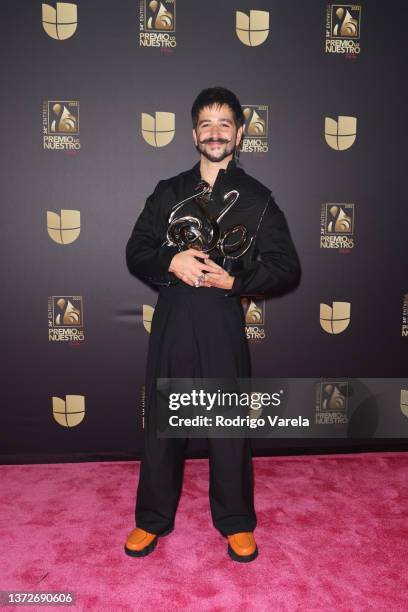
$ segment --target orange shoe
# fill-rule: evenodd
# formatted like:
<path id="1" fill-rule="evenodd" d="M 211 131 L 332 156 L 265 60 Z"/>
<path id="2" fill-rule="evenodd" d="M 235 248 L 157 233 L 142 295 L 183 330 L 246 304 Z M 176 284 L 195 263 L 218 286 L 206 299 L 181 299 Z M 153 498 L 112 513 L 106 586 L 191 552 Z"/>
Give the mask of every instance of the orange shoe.
<path id="1" fill-rule="evenodd" d="M 140 528 L 136 528 L 132 530 L 128 537 L 124 548 L 126 554 L 136 557 L 141 557 L 150 554 L 156 547 L 158 537 L 156 534 L 152 534 Z"/>
<path id="2" fill-rule="evenodd" d="M 255 559 L 258 555 L 258 548 L 254 537 L 253 532 L 240 532 L 227 536 L 228 542 L 228 554 L 234 561 L 243 562 L 249 562 Z"/>

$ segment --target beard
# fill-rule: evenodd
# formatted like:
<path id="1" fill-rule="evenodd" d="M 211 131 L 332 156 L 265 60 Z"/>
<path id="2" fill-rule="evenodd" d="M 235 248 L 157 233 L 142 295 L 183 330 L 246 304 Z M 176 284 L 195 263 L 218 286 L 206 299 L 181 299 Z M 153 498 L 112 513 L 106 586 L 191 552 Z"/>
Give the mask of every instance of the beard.
<path id="1" fill-rule="evenodd" d="M 207 140 L 200 142 L 199 140 L 196 146 L 197 151 L 198 151 L 211 162 L 219 162 L 232 154 L 234 155 L 236 147 L 231 141 L 207 139 Z M 210 153 L 207 151 L 205 145 L 211 142 L 218 142 L 225 146 L 220 152 L 216 154 Z"/>

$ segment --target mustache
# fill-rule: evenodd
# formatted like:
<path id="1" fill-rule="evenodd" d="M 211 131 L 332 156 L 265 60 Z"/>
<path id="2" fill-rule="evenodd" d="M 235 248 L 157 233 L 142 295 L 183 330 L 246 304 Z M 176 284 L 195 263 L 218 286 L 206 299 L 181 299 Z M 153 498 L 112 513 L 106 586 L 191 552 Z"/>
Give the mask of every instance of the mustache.
<path id="1" fill-rule="evenodd" d="M 213 138 L 209 138 L 201 141 L 200 140 L 200 144 L 217 143 L 221 143 L 226 144 L 230 142 L 232 141 L 224 138 L 216 138 L 218 139 Z"/>

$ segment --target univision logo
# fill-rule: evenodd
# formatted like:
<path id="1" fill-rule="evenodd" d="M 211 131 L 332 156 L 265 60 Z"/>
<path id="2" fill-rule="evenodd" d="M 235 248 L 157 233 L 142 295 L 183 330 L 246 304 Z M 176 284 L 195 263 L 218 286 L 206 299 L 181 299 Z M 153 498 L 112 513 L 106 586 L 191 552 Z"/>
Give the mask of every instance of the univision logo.
<path id="1" fill-rule="evenodd" d="M 47 4 L 42 4 L 42 24 L 45 32 L 52 38 L 58 40 L 65 40 L 71 37 L 75 32 L 77 28 L 77 5 L 72 3 L 67 3 L 57 2 L 55 8 Z"/>
<path id="2" fill-rule="evenodd" d="M 48 234 L 52 240 L 58 244 L 69 244 L 75 241 L 78 237 L 80 233 L 80 211 L 76 210 L 68 210 L 62 209 L 60 214 L 51 211 L 47 211 L 47 228 Z"/>
<path id="3" fill-rule="evenodd" d="M 175 114 L 170 112 L 155 112 L 154 116 L 147 113 L 141 113 L 141 130 L 144 140 L 150 145 L 154 147 L 162 147 L 168 145 L 173 140 L 175 133 Z"/>
<path id="4" fill-rule="evenodd" d="M 52 397 L 52 410 L 55 421 L 60 425 L 66 427 L 73 427 L 79 425 L 85 417 L 85 397 L 82 395 L 66 395 L 65 399 L 55 396 Z"/>
<path id="5" fill-rule="evenodd" d="M 325 117 L 325 135 L 326 143 L 332 148 L 336 150 L 345 150 L 351 147 L 356 139 L 357 125 L 357 118 L 350 116 L 338 116 L 338 121 L 329 117 Z"/>
<path id="6" fill-rule="evenodd" d="M 348 302 L 333 302 L 332 306 L 322 303 L 320 305 L 320 324 L 323 330 L 330 334 L 338 334 L 344 331 L 349 326 L 350 320 L 351 304 Z"/>
<path id="7" fill-rule="evenodd" d="M 236 33 L 239 40 L 246 46 L 259 46 L 267 39 L 269 32 L 269 11 L 250 10 L 249 15 L 241 11 L 236 11 Z"/>
<path id="8" fill-rule="evenodd" d="M 151 333 L 151 326 L 155 308 L 148 304 L 143 304 L 142 309 L 142 313 L 143 325 L 145 329 L 148 333 Z"/>

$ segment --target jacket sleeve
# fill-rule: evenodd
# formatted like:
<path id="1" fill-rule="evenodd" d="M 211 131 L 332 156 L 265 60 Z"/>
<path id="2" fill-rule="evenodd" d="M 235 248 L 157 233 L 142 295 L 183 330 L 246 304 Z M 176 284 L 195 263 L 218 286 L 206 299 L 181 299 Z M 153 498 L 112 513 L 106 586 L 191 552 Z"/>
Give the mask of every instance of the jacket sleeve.
<path id="1" fill-rule="evenodd" d="M 154 191 L 147 199 L 145 205 L 136 222 L 126 246 L 126 262 L 131 273 L 142 279 L 158 285 L 178 283 L 179 279 L 172 273 L 167 271 L 174 255 L 179 252 L 177 246 L 162 245 L 165 239 L 167 221 L 161 212 L 159 193 L 159 182 Z"/>
<path id="2" fill-rule="evenodd" d="M 297 253 L 291 237 L 285 216 L 271 196 L 270 196 L 259 223 L 254 246 L 255 260 L 250 263 L 249 267 L 235 274 L 233 285 L 227 295 L 235 295 L 257 293 L 265 293 L 275 294 L 282 293 L 293 288 L 300 282 L 300 265 Z"/>

